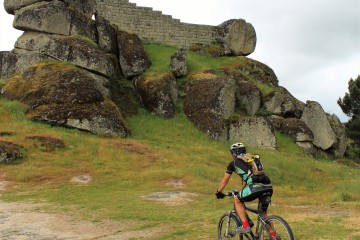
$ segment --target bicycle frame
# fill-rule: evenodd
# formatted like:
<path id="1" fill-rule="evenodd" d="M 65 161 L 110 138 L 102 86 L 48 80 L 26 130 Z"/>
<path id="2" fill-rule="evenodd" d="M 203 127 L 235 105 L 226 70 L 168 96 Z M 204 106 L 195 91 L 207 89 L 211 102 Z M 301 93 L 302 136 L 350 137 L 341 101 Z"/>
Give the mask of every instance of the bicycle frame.
<path id="1" fill-rule="evenodd" d="M 282 218 L 280 216 L 274 215 L 269 216 L 264 212 L 259 209 L 255 209 L 247 207 L 244 202 L 244 206 L 247 212 L 255 213 L 257 216 L 256 226 L 254 230 L 251 229 L 249 233 L 240 233 L 238 239 L 243 240 L 245 239 L 250 240 L 258 240 L 263 237 L 270 236 L 271 234 L 275 234 L 277 240 L 278 239 L 285 237 L 284 239 L 294 240 L 294 236 L 288 223 Z M 218 239 L 224 239 L 235 238 L 237 234 L 236 228 L 241 226 L 242 222 L 236 211 L 235 202 L 231 201 L 238 194 L 238 190 L 233 191 L 223 195 L 231 198 L 230 200 L 233 204 L 233 209 L 223 214 L 219 221 L 218 228 Z M 253 228 L 254 224 L 248 216 L 249 223 Z"/>
<path id="2" fill-rule="evenodd" d="M 262 213 L 258 210 L 251 208 L 247 207 L 244 202 L 244 206 L 246 210 L 247 211 L 251 212 L 257 215 L 257 218 L 255 231 L 254 233 L 252 229 L 249 234 L 240 234 L 240 239 L 244 239 L 242 238 L 245 237 L 250 240 L 258 238 L 260 234 L 260 230 L 264 225 L 264 227 L 267 225 L 265 220 L 266 218 L 266 216 L 262 216 Z M 235 203 L 233 203 L 233 208 L 232 210 L 228 212 L 229 217 L 231 214 L 234 215 L 240 224 L 242 222 L 239 216 L 236 211 L 235 207 Z M 229 192 L 227 196 L 231 196 L 232 198 L 236 196 L 233 192 Z M 230 230 L 229 229 L 229 220 L 227 223 L 226 231 Z M 266 226 L 267 231 L 269 232 L 269 231 Z M 251 218 L 247 219 L 250 220 L 250 219 Z M 228 232 L 225 233 L 228 234 Z M 251 235 L 251 239 L 250 237 Z"/>
<path id="3" fill-rule="evenodd" d="M 253 213 L 257 215 L 257 220 L 256 222 L 255 235 L 252 230 L 250 233 L 253 239 L 254 239 L 259 236 L 260 226 L 261 223 L 263 226 L 267 226 L 266 225 L 265 217 L 264 216 L 260 216 L 262 215 L 260 211 L 258 210 L 253 209 L 246 206 L 245 203 L 244 204 L 246 211 L 252 212 Z"/>

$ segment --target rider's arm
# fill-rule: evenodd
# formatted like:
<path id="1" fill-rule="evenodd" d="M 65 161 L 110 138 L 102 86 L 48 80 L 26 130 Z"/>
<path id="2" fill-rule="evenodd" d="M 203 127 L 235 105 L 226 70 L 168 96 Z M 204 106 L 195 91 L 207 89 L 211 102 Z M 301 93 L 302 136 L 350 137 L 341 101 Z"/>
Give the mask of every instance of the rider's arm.
<path id="1" fill-rule="evenodd" d="M 225 174 L 220 184 L 220 185 L 217 190 L 218 192 L 222 192 L 225 187 L 229 181 L 231 176 L 231 174 L 227 173 L 225 173 Z"/>

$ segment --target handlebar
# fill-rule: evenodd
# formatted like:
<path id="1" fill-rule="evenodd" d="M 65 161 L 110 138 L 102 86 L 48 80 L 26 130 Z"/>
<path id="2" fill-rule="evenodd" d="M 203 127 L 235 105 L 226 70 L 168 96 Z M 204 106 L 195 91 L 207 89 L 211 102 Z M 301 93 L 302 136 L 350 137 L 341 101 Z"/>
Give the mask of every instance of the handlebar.
<path id="1" fill-rule="evenodd" d="M 229 197 L 233 197 L 238 195 L 239 193 L 239 191 L 235 189 L 234 190 L 225 194 L 225 196 Z"/>
<path id="2" fill-rule="evenodd" d="M 232 198 L 238 195 L 239 193 L 239 191 L 235 189 L 234 190 L 223 195 L 227 197 L 232 197 Z M 246 202 L 243 202 L 245 209 L 256 214 L 257 214 L 261 213 L 257 210 L 246 206 L 245 203 Z"/>

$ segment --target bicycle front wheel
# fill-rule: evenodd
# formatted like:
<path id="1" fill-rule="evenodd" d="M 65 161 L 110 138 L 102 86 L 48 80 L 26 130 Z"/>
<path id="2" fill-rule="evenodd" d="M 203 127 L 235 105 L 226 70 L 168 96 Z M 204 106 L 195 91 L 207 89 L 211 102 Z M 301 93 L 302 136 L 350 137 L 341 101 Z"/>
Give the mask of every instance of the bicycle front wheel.
<path id="1" fill-rule="evenodd" d="M 218 226 L 218 240 L 231 239 L 236 239 L 236 235 L 237 236 L 236 232 L 236 228 L 240 226 L 239 222 L 233 214 L 228 214 L 229 213 L 222 215 L 222 216 L 219 221 Z M 239 235 L 238 237 L 237 239 L 239 239 Z"/>
<path id="2" fill-rule="evenodd" d="M 266 225 L 263 225 L 261 229 L 260 230 L 260 240 L 274 240 L 294 240 L 293 234 L 291 229 L 287 222 L 282 218 L 278 216 L 273 215 L 266 218 L 265 223 L 266 221 Z M 270 232 L 274 232 L 276 236 L 276 238 L 270 238 Z"/>

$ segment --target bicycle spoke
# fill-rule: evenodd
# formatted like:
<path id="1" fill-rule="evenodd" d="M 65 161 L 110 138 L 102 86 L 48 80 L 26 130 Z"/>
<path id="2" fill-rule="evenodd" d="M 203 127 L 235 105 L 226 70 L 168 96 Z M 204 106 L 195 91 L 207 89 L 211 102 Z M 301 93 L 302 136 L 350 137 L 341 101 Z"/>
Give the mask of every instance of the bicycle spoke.
<path id="1" fill-rule="evenodd" d="M 222 215 L 224 216 L 220 219 L 218 227 L 218 239 L 233 239 L 236 237 L 236 233 L 237 223 L 233 215 Z"/>
<path id="2" fill-rule="evenodd" d="M 243 235 L 246 239 L 251 240 L 253 239 L 250 234 L 243 234 Z"/>
<path id="3" fill-rule="evenodd" d="M 260 239 L 263 240 L 293 240 L 293 235 L 291 230 L 289 226 L 286 222 L 286 221 L 281 218 L 277 216 L 271 216 L 265 221 L 267 222 L 266 226 L 263 226 L 260 233 Z M 273 232 L 276 237 L 277 238 L 270 238 L 270 233 Z"/>

